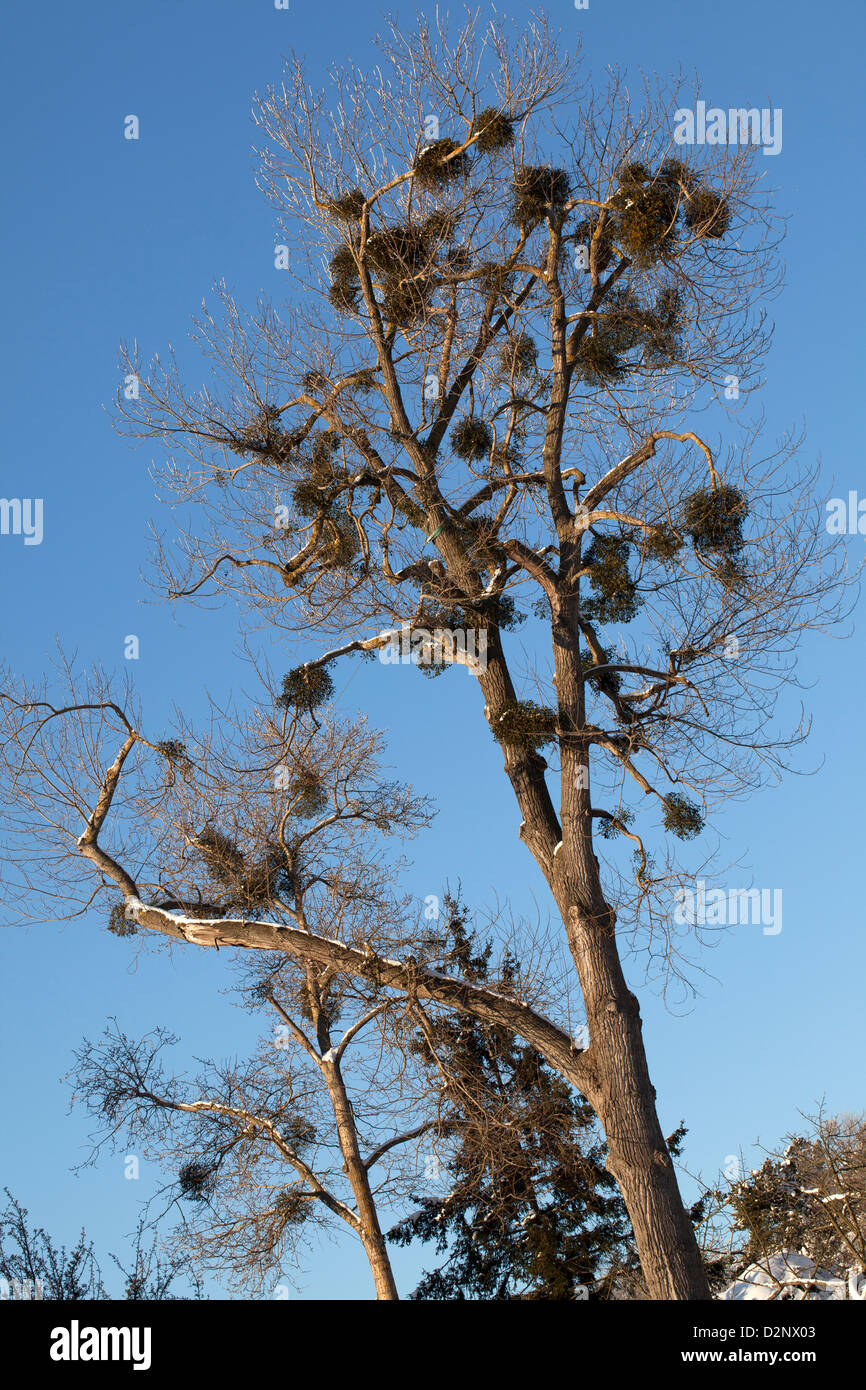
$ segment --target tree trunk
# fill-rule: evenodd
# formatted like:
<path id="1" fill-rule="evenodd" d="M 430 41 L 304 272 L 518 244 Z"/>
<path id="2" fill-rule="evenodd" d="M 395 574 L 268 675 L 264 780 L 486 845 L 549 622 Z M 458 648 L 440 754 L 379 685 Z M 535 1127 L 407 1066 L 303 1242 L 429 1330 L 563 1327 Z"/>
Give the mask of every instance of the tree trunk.
<path id="1" fill-rule="evenodd" d="M 609 1153 L 607 1165 L 619 1185 L 634 1231 L 638 1253 L 652 1299 L 708 1300 L 711 1295 L 693 1227 L 684 1208 L 671 1158 L 658 1120 L 642 1035 L 638 1001 L 625 982 L 615 938 L 615 914 L 605 900 L 593 847 L 587 745 L 578 738 L 560 739 L 562 803 L 559 818 L 552 804 L 544 776 L 546 764 L 536 753 L 504 743 L 505 767 L 524 817 L 520 835 L 541 869 L 560 910 L 584 998 L 590 1035 L 589 1049 L 581 1056 L 581 1087 L 603 1126 Z M 581 732 L 586 729 L 579 655 L 579 630 L 573 611 L 570 625 L 554 627 L 559 720 L 564 728 Z M 481 680 L 491 726 L 515 695 L 496 632 L 488 637 L 488 667 Z"/>
<path id="2" fill-rule="evenodd" d="M 379 1222 L 376 1204 L 370 1185 L 368 1171 L 364 1164 L 359 1147 L 354 1115 L 337 1060 L 325 1057 L 322 1063 L 337 1125 L 339 1143 L 344 1160 L 344 1168 L 356 1202 L 358 1217 L 358 1232 L 366 1253 L 375 1284 L 377 1300 L 397 1301 L 399 1297 L 385 1241 Z"/>
<path id="3" fill-rule="evenodd" d="M 638 1001 L 625 982 L 613 933 L 611 911 L 606 927 L 572 909 L 567 927 L 572 951 L 583 988 L 591 1043 L 582 1060 L 587 1064 L 587 1075 L 582 1085 L 604 1128 L 609 1152 L 607 1166 L 618 1183 L 633 1226 L 638 1252 L 652 1299 L 705 1300 L 711 1297 L 694 1231 L 683 1205 L 674 1168 L 657 1116 L 644 1046 Z"/>

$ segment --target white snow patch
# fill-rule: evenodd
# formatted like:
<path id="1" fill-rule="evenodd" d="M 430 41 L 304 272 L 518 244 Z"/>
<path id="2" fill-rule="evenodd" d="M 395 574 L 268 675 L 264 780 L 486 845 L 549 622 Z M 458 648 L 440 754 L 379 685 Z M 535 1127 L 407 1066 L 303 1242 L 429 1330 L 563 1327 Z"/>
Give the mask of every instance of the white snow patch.
<path id="1" fill-rule="evenodd" d="M 747 1267 L 736 1281 L 718 1296 L 720 1300 L 795 1300 L 842 1300 L 849 1299 L 866 1300 L 866 1278 L 855 1270 L 848 1271 L 846 1276 L 840 1277 L 821 1267 L 810 1257 L 794 1251 L 782 1251 Z"/>

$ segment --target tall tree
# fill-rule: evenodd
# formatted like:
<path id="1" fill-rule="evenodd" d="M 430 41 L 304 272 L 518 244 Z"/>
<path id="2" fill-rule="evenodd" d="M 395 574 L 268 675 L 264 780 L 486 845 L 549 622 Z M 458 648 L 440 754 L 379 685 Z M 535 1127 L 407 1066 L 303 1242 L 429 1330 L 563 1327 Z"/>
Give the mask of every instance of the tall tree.
<path id="1" fill-rule="evenodd" d="M 354 652 L 399 657 L 401 641 L 430 675 L 459 661 L 479 682 L 479 737 L 495 737 L 520 816 L 518 833 L 551 892 L 585 1003 L 590 1045 L 581 1051 L 562 1028 L 479 985 L 442 979 L 401 957 L 378 962 L 384 983 L 508 1026 L 541 1049 L 587 1099 L 600 1119 L 652 1297 L 707 1298 L 705 1271 L 658 1120 L 636 999 L 623 974 L 621 941 L 645 927 L 651 961 L 673 964 L 673 890 L 688 879 L 666 848 L 647 847 L 648 834 L 696 839 L 712 806 L 778 769 L 803 728 L 781 735 L 771 721 L 776 689 L 790 677 L 798 636 L 836 616 L 836 576 L 809 476 L 799 476 L 786 446 L 766 461 L 756 458 L 757 426 L 723 453 L 693 428 L 692 412 L 720 397 L 726 380 L 753 386 L 766 339 L 762 300 L 775 286 L 775 228 L 749 146 L 678 147 L 673 137 L 677 93 L 658 83 L 637 99 L 616 76 L 596 91 L 583 86 L 541 19 L 514 37 L 475 18 L 451 36 L 446 25 L 386 34 L 379 68 L 340 70 L 329 93 L 312 91 L 298 62 L 259 105 L 263 185 L 283 222 L 277 264 L 290 264 L 294 294 L 285 313 L 266 304 L 244 315 L 227 293 L 200 325 L 205 350 L 219 364 L 211 389 L 187 392 L 175 363 L 125 361 L 140 387 L 120 403 L 132 431 L 162 437 L 193 460 L 169 466 L 167 483 L 185 503 L 200 504 L 178 572 L 175 544 L 160 552 L 169 594 L 178 600 L 224 592 L 279 629 L 341 639 L 286 675 L 281 698 L 309 715 L 333 693 L 329 667 Z M 135 875 L 98 846 L 124 760 L 143 737 L 131 726 L 79 839 L 78 851 L 119 886 L 138 926 L 173 936 L 333 959 L 334 945 L 249 914 L 191 924 L 156 896 L 141 898 Z M 539 669 L 519 680 L 507 634 L 533 609 Z M 349 969 L 370 968 L 362 953 L 342 956 Z M 634 864 L 618 857 L 623 838 L 634 846 Z"/>

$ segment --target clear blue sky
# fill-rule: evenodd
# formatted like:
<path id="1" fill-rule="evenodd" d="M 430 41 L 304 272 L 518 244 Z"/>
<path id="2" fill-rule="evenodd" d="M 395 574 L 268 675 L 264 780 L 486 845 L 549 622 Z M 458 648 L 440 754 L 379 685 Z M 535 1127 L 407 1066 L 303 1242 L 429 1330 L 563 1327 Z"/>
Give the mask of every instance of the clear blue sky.
<path id="1" fill-rule="evenodd" d="M 152 451 L 115 437 L 103 408 L 116 391 L 118 342 L 136 337 L 148 354 L 185 338 L 189 320 L 218 276 L 244 301 L 281 290 L 270 213 L 253 187 L 251 100 L 278 76 L 289 49 L 308 56 L 315 76 L 333 59 L 369 59 L 378 8 L 344 0 L 293 0 L 287 13 L 265 0 L 144 0 L 138 5 L 18 3 L 6 12 L 2 80 L 6 209 L 2 226 L 5 324 L 2 354 L 3 440 L 0 495 L 45 498 L 45 537 L 41 547 L 0 536 L 4 655 L 16 669 L 35 675 L 47 664 L 56 634 L 84 660 L 120 667 L 125 634 L 141 636 L 137 684 L 155 725 L 175 700 L 191 715 L 202 708 L 205 683 L 216 696 L 245 679 L 233 658 L 236 622 L 231 614 L 178 613 L 147 604 L 139 578 L 150 518 L 159 513 L 146 472 Z M 710 1177 L 741 1147 L 750 1160 L 756 1138 L 771 1144 L 824 1094 L 830 1109 L 864 1109 L 863 1032 L 866 937 L 862 896 L 864 727 L 862 633 L 842 642 L 809 641 L 806 652 L 815 729 L 807 760 L 823 769 L 737 806 L 722 825 L 731 859 L 743 853 L 757 884 L 783 887 L 785 928 L 777 937 L 741 926 L 703 959 L 710 972 L 690 1013 L 678 1018 L 642 991 L 646 1038 L 664 1126 L 688 1122 L 687 1165 Z M 804 421 L 807 458 L 822 456 L 828 497 L 866 488 L 862 438 L 864 181 L 862 177 L 864 12 L 860 1 L 752 0 L 684 7 L 676 0 L 592 0 L 588 11 L 554 0 L 548 10 L 570 38 L 582 37 L 587 66 L 697 71 L 708 104 L 783 108 L 783 153 L 764 162 L 781 211 L 790 215 L 787 291 L 772 305 L 777 328 L 764 397 L 770 438 Z M 83 1155 L 87 1128 L 59 1080 L 82 1033 L 95 1037 L 111 1012 L 133 1034 L 161 1023 L 181 1034 L 188 1053 L 227 1055 L 246 1047 L 251 1025 L 218 991 L 228 983 L 218 957 L 193 951 L 133 961 L 127 945 L 90 923 L 25 929 L 12 920 L 2 933 L 3 1125 L 0 1176 L 39 1221 L 69 1241 L 83 1222 L 101 1250 L 118 1249 L 158 1176 L 145 1166 L 139 1184 L 123 1180 L 122 1154 L 77 1178 L 68 1170 Z M 518 910 L 547 905 L 533 862 L 516 840 L 517 816 L 462 672 L 431 684 L 408 670 L 383 681 L 379 664 L 359 670 L 344 698 L 390 730 L 394 764 L 441 807 L 434 831 L 415 847 L 411 886 L 422 896 L 461 876 L 470 902 L 511 899 Z M 312 1259 L 305 1296 L 369 1297 L 369 1275 L 355 1246 L 340 1241 Z M 141 140 L 123 140 L 123 118 L 140 115 Z M 451 768 L 428 756 L 436 745 L 454 750 Z M 504 0 L 498 10 L 518 17 L 530 8 Z M 407 1282 L 418 1261 L 396 1251 Z M 847 540 L 859 562 L 866 539 Z M 476 832 L 482 852 L 466 853 Z"/>

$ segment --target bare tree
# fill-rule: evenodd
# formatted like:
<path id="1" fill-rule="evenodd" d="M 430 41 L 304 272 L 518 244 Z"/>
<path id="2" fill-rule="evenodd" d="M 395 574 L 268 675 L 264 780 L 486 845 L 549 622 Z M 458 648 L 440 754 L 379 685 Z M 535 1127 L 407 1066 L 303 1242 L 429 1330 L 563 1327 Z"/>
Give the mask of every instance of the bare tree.
<path id="1" fill-rule="evenodd" d="M 332 694 L 329 666 L 351 654 L 408 649 L 429 675 L 458 662 L 472 670 L 521 815 L 519 833 L 555 899 L 586 1008 L 590 1045 L 580 1053 L 566 1031 L 483 988 L 412 971 L 404 959 L 377 958 L 382 983 L 514 1028 L 585 1094 L 601 1121 L 653 1298 L 707 1298 L 706 1276 L 657 1117 L 636 1000 L 623 975 L 620 944 L 641 930 L 652 959 L 673 963 L 672 892 L 685 873 L 666 849 L 647 849 L 654 809 L 668 835 L 694 840 L 715 805 L 779 772 L 806 724 L 783 735 L 771 720 L 779 683 L 792 681 L 798 637 L 838 616 L 838 574 L 814 499 L 814 478 L 795 465 L 792 440 L 761 459 L 759 425 L 729 424 L 736 441 L 724 449 L 696 430 L 694 417 L 733 372 L 742 390 L 755 385 L 766 338 L 763 301 L 777 287 L 776 228 L 748 146 L 676 147 L 672 134 L 677 88 L 647 83 L 637 99 L 617 75 L 596 91 L 582 85 L 541 19 L 515 37 L 474 18 L 452 35 L 445 24 L 386 34 L 380 68 L 335 70 L 329 92 L 312 92 L 297 61 L 259 104 L 263 188 L 279 215 L 294 290 L 291 305 L 243 314 L 227 292 L 199 325 L 202 344 L 216 367 L 211 388 L 189 393 L 174 362 L 124 363 L 141 388 L 120 402 L 131 432 L 163 438 L 191 461 L 172 460 L 164 479 L 168 492 L 200 509 L 178 571 L 176 545 L 158 547 L 167 593 L 177 599 L 228 593 L 280 630 L 339 635 L 340 642 L 285 676 L 286 705 L 312 712 Z M 79 852 L 119 886 L 137 925 L 186 940 L 280 950 L 361 973 L 365 952 L 272 920 L 184 916 L 183 895 L 142 897 L 133 870 L 119 867 L 98 841 L 126 759 L 142 738 L 130 724 L 116 762 L 99 774 Z M 550 656 L 519 677 L 506 636 L 533 603 Z M 623 838 L 634 847 L 634 865 L 617 858 Z"/>
<path id="2" fill-rule="evenodd" d="M 100 1300 L 109 1298 L 95 1250 L 83 1229 L 71 1251 L 58 1244 L 45 1228 L 30 1225 L 28 1210 L 5 1188 L 8 1201 L 0 1216 L 0 1275 L 9 1287 L 13 1298 L 61 1300 Z M 191 1280 L 195 1298 L 201 1295 L 201 1286 L 188 1257 L 181 1254 L 160 1254 L 156 1234 L 150 1231 L 143 1216 L 136 1227 L 131 1253 L 125 1262 L 113 1253 L 110 1257 L 124 1277 L 124 1297 L 128 1300 L 172 1300 L 184 1296 L 170 1292 L 178 1277 Z"/>
<path id="3" fill-rule="evenodd" d="M 82 1045 L 74 1069 L 75 1091 L 99 1124 L 92 1159 L 109 1143 L 140 1144 L 177 1174 L 173 1194 L 201 1205 L 179 1230 L 185 1252 L 257 1290 L 321 1227 L 341 1220 L 363 1244 L 379 1299 L 395 1299 L 397 1292 L 379 1216 L 380 1202 L 394 1203 L 416 1182 L 419 1143 L 434 1147 L 462 1122 L 447 1078 L 420 1064 L 436 1019 L 422 1009 L 422 999 L 519 1025 L 562 1061 L 574 1052 L 570 1034 L 528 1006 L 532 986 L 510 967 L 501 980 L 494 968 L 477 987 L 454 974 L 455 956 L 448 935 L 394 888 L 401 862 L 383 855 L 379 842 L 390 835 L 410 836 L 431 819 L 428 805 L 402 785 L 384 778 L 378 761 L 383 741 L 361 720 L 350 724 L 285 705 L 274 716 L 256 708 L 243 717 L 221 708 L 204 739 L 182 724 L 168 738 L 146 739 L 103 677 L 94 674 L 84 701 L 81 676 L 60 664 L 71 703 L 53 705 L 39 691 L 6 689 L 3 695 L 9 828 L 21 880 L 5 885 L 29 909 L 70 916 L 101 904 L 110 931 L 125 939 L 139 936 L 141 893 L 181 941 L 235 945 L 233 923 L 267 915 L 269 936 L 242 966 L 244 1004 L 272 1015 L 276 1031 L 246 1063 L 208 1064 L 194 1079 L 167 1074 L 162 1055 L 173 1039 L 161 1030 L 135 1041 L 114 1024 L 100 1041 Z M 48 821 L 55 852 L 46 854 L 39 826 Z"/>

